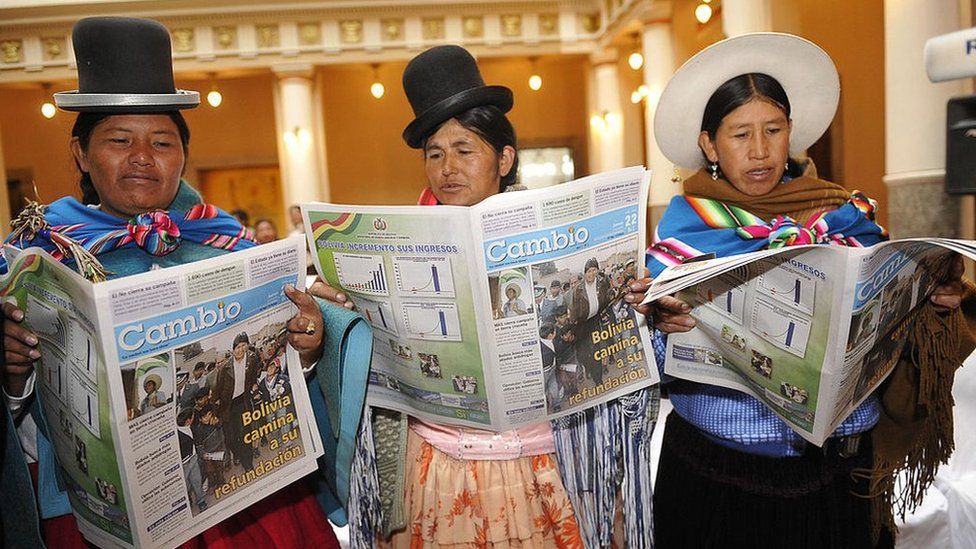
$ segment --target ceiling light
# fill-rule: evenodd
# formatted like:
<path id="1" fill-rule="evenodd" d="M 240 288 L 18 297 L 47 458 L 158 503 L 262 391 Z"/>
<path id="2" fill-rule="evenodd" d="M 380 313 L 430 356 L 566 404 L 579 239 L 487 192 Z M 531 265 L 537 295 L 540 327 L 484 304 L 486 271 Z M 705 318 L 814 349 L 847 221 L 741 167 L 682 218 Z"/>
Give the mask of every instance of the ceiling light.
<path id="1" fill-rule="evenodd" d="M 52 119 L 55 115 L 57 110 L 54 104 L 48 101 L 41 105 L 40 111 L 44 117 L 48 119 Z"/>
<path id="2" fill-rule="evenodd" d="M 535 91 L 539 91 L 542 87 L 543 83 L 542 77 L 538 74 L 537 65 L 537 57 L 530 57 L 531 67 L 531 74 L 528 80 L 528 85 L 531 90 Z"/>
<path id="3" fill-rule="evenodd" d="M 209 73 L 210 90 L 206 98 L 209 105 L 214 108 L 219 107 L 222 103 L 222 94 L 218 91 L 216 83 L 216 77 L 215 73 Z"/>
<path id="4" fill-rule="evenodd" d="M 695 10 L 695 16 L 697 20 L 700 24 L 704 24 L 708 23 L 712 16 L 712 8 L 707 4 L 704 3 L 697 6 Z"/>
<path id="5" fill-rule="evenodd" d="M 628 58 L 628 64 L 634 71 L 641 69 L 644 63 L 644 59 L 642 54 L 637 51 L 633 51 Z"/>
<path id="6" fill-rule="evenodd" d="M 42 86 L 43 92 L 45 99 L 40 108 L 41 115 L 47 119 L 51 119 L 56 115 L 57 109 L 51 101 L 51 93 L 50 89 L 51 85 L 45 82 Z"/>
<path id="7" fill-rule="evenodd" d="M 373 74 L 373 82 L 370 87 L 370 92 L 372 96 L 376 99 L 380 99 L 384 96 L 385 92 L 385 86 L 379 81 L 379 77 L 378 73 L 379 65 L 377 64 L 372 64 Z"/>

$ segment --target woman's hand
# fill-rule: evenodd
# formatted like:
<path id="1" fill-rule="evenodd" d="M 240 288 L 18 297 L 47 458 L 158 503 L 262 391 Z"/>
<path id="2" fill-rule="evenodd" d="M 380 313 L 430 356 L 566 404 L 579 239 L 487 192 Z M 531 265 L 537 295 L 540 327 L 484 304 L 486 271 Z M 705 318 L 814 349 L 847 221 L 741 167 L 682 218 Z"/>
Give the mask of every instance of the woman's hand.
<path id="1" fill-rule="evenodd" d="M 639 305 L 644 300 L 646 292 L 650 287 L 652 280 L 649 276 L 649 270 L 643 269 L 644 278 L 632 281 L 629 285 L 628 290 L 623 299 L 630 304 L 636 311 L 652 319 L 654 327 L 663 332 L 668 333 L 686 332 L 695 327 L 697 321 L 688 314 L 692 308 L 683 301 L 673 297 L 667 296 L 645 305 Z"/>
<path id="2" fill-rule="evenodd" d="M 315 282 L 309 287 L 308 292 L 312 295 L 326 300 L 333 304 L 350 310 L 355 307 L 348 295 L 340 290 L 333 287 L 321 279 L 322 278 L 317 276 Z"/>
<path id="3" fill-rule="evenodd" d="M 33 369 L 33 364 L 40 356 L 40 352 L 36 347 L 38 343 L 37 335 L 19 324 L 24 320 L 24 312 L 11 302 L 7 302 L 2 305 L 5 317 L 4 328 L 4 384 L 8 394 L 12 396 L 22 396 L 26 382 Z"/>
<path id="4" fill-rule="evenodd" d="M 322 314 L 318 304 L 309 294 L 298 290 L 291 284 L 285 286 L 285 294 L 299 309 L 298 313 L 288 321 L 287 326 L 289 343 L 298 351 L 303 369 L 308 369 L 315 365 L 322 356 L 324 340 L 323 336 L 324 326 Z"/>
<path id="5" fill-rule="evenodd" d="M 963 287 L 962 282 L 962 276 L 964 272 L 964 265 L 961 255 L 956 254 L 953 258 L 950 264 L 945 278 L 942 284 L 936 288 L 930 298 L 938 313 L 946 313 L 959 308 L 962 300 Z"/>

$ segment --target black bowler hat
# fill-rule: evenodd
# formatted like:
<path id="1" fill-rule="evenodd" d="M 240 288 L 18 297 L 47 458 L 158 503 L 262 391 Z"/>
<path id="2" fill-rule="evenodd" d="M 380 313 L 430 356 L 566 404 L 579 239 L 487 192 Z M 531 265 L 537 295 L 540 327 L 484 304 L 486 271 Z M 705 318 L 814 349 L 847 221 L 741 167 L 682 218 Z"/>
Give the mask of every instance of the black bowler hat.
<path id="1" fill-rule="evenodd" d="M 133 113 L 157 112 L 193 108 L 199 104 L 199 92 L 176 89 L 174 84 L 170 36 L 166 27 L 156 21 L 121 17 L 92 17 L 79 20 L 73 28 L 72 39 L 79 77 L 79 90 L 54 94 L 55 104 L 63 110 L 84 112 Z"/>
<path id="2" fill-rule="evenodd" d="M 486 86 L 474 58 L 463 47 L 449 45 L 432 48 L 418 55 L 410 61 L 404 71 L 402 81 L 404 90 L 416 117 L 406 128 L 402 135 L 409 147 L 421 148 L 423 141 L 434 128 L 453 117 L 473 107 L 493 105 L 505 112 L 511 110 L 513 103 L 513 92 L 505 86 Z"/>

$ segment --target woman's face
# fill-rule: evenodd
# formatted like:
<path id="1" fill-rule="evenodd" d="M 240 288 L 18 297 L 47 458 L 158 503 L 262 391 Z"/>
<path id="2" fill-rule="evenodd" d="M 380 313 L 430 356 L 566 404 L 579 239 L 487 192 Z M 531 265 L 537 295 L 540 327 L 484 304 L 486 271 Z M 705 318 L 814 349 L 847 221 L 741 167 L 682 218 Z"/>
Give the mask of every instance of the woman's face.
<path id="1" fill-rule="evenodd" d="M 509 301 L 516 299 L 516 292 L 514 288 L 510 287 L 506 289 L 506 295 Z"/>
<path id="2" fill-rule="evenodd" d="M 598 268 L 594 267 L 586 268 L 584 275 L 585 283 L 592 284 L 596 278 L 598 273 Z"/>
<path id="3" fill-rule="evenodd" d="M 102 210 L 117 217 L 128 218 L 153 209 L 165 209 L 174 200 L 185 164 L 185 157 L 177 126 L 169 116 L 161 114 L 147 115 L 117 115 L 106 118 L 93 129 L 87 150 L 82 150 L 78 138 L 73 138 L 70 145 L 73 154 L 82 170 L 90 175 L 94 186 L 100 197 Z"/>
<path id="4" fill-rule="evenodd" d="M 507 145 L 499 154 L 477 134 L 465 128 L 455 119 L 451 119 L 440 127 L 425 143 L 425 168 L 428 184 L 439 202 L 443 204 L 468 206 L 476 204 L 498 192 L 501 178 L 511 170 L 515 155 L 515 149 Z"/>
<path id="5" fill-rule="evenodd" d="M 750 196 L 762 196 L 770 192 L 782 179 L 788 157 L 791 123 L 782 109 L 768 101 L 756 98 L 737 108 L 723 118 L 717 130 L 714 142 L 704 130 L 699 137 L 699 144 L 710 163 L 718 163 L 727 180 L 739 191 Z"/>
<path id="6" fill-rule="evenodd" d="M 254 228 L 256 241 L 260 244 L 268 243 L 277 240 L 277 232 L 275 226 L 271 223 L 267 221 L 261 221 Z"/>

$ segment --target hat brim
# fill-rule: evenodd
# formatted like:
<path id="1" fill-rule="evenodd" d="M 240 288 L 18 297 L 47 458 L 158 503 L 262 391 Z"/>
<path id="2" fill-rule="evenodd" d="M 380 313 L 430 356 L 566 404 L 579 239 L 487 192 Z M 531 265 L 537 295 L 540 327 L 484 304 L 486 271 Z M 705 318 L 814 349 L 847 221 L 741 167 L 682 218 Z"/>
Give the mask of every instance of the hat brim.
<path id="1" fill-rule="evenodd" d="M 149 374 L 143 378 L 142 383 L 144 387 L 146 383 L 151 381 L 155 383 L 157 389 L 161 388 L 162 382 L 161 377 L 157 374 Z"/>
<path id="2" fill-rule="evenodd" d="M 509 88 L 502 86 L 483 86 L 462 91 L 435 104 L 420 115 L 407 126 L 402 135 L 409 147 L 414 148 L 421 148 L 424 140 L 428 133 L 442 123 L 467 110 L 478 106 L 493 105 L 499 108 L 503 113 L 507 113 L 513 107 L 513 94 Z"/>
<path id="3" fill-rule="evenodd" d="M 522 290 L 521 285 L 516 282 L 510 282 L 506 285 L 505 290 L 506 294 L 508 289 L 514 289 L 516 294 L 516 299 L 520 297 Z"/>
<path id="4" fill-rule="evenodd" d="M 821 137 L 832 121 L 839 101 L 840 85 L 836 68 L 827 53 L 814 43 L 793 35 L 778 33 L 750 33 L 730 38 L 706 48 L 690 59 L 675 73 L 662 94 L 655 114 L 654 135 L 661 152 L 677 166 L 696 169 L 703 165 L 704 157 L 698 144 L 705 107 L 712 94 L 726 81 L 746 73 L 763 73 L 775 78 L 784 88 L 791 106 L 792 131 L 790 137 L 790 154 L 797 154 L 807 149 Z"/>
<path id="5" fill-rule="evenodd" d="M 128 113 L 135 114 L 188 109 L 194 108 L 200 104 L 199 92 L 187 90 L 178 90 L 172 94 L 123 94 L 80 93 L 76 91 L 54 93 L 55 106 L 65 111 L 80 112 Z"/>

